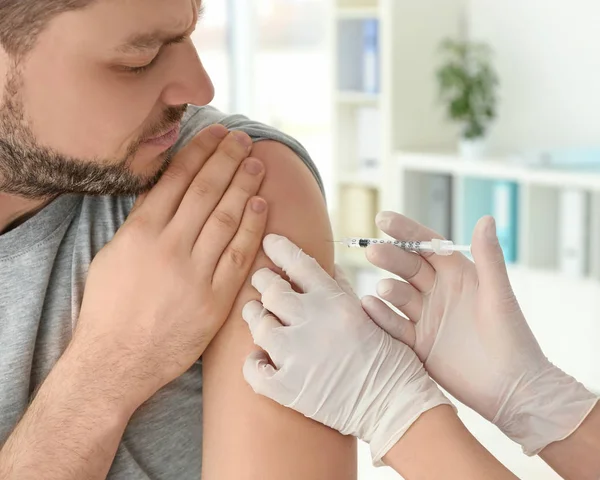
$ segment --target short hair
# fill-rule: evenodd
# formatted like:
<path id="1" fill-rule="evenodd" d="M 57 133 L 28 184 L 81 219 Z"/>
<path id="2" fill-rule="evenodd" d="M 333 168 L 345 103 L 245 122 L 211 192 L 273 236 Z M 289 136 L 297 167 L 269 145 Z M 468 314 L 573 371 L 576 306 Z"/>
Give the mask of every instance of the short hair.
<path id="1" fill-rule="evenodd" d="M 97 0 L 0 0 L 0 44 L 9 55 L 17 57 L 26 55 L 35 45 L 37 39 L 51 20 L 61 13 L 85 8 Z"/>

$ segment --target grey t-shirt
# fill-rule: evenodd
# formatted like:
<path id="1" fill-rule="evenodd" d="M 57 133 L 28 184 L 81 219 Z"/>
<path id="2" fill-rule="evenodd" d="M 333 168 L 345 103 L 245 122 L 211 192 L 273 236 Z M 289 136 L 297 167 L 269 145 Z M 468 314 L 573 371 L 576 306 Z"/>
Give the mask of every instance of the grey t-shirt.
<path id="1" fill-rule="evenodd" d="M 93 197 L 67 194 L 57 199 L 36 215 L 12 231 L 0 236 L 0 446 L 4 443 L 29 404 L 32 394 L 43 381 L 67 346 L 78 317 L 88 268 L 95 255 L 114 235 L 126 218 L 134 202 L 132 197 Z M 108 477 L 112 480 L 175 480 L 198 479 L 201 474 L 202 430 L 202 387 L 201 366 L 199 361 L 185 374 L 164 388 L 137 410 L 126 430 Z M 287 145 L 304 161 L 322 187 L 318 173 L 304 148 L 291 138 L 271 128 L 238 115 L 229 116 L 209 107 L 190 107 L 184 119 L 178 150 L 204 127 L 214 123 L 221 123 L 230 129 L 243 130 L 255 140 L 275 140 Z"/>

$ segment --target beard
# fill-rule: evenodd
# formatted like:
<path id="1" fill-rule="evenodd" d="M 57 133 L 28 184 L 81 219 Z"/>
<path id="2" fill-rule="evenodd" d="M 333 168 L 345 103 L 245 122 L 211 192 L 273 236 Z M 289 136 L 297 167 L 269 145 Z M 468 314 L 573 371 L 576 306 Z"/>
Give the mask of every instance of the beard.
<path id="1" fill-rule="evenodd" d="M 82 159 L 64 155 L 52 149 L 40 145 L 27 123 L 24 106 L 20 92 L 21 80 L 17 70 L 10 74 L 7 82 L 3 101 L 0 105 L 0 192 L 35 200 L 52 198 L 65 194 L 107 195 L 116 196 L 138 195 L 147 191 L 155 185 L 169 165 L 174 153 L 173 146 L 160 156 L 161 163 L 156 172 L 149 175 L 136 174 L 129 168 L 141 145 L 147 140 L 169 129 L 181 121 L 188 106 L 172 107 L 166 110 L 161 121 L 145 131 L 140 138 L 132 143 L 124 157 L 119 159 Z"/>

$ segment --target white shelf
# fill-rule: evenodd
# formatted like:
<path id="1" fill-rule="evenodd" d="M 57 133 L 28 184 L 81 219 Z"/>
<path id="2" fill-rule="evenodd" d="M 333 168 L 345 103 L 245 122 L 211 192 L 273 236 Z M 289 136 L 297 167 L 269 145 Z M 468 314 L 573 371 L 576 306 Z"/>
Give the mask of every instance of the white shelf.
<path id="1" fill-rule="evenodd" d="M 366 6 L 364 7 L 340 7 L 336 9 L 336 14 L 339 19 L 370 19 L 379 18 L 379 8 L 376 6 Z"/>
<path id="2" fill-rule="evenodd" d="M 361 92 L 343 91 L 338 91 L 336 94 L 336 100 L 338 104 L 350 105 L 357 106 L 378 106 L 380 99 L 380 95 Z"/>
<path id="3" fill-rule="evenodd" d="M 576 171 L 571 171 L 523 165 L 513 157 L 491 157 L 478 160 L 467 160 L 453 153 L 399 152 L 394 156 L 400 167 L 404 170 L 462 176 L 467 176 L 511 180 L 524 184 L 559 187 L 575 187 L 595 191 L 600 189 L 600 172 Z"/>
<path id="4" fill-rule="evenodd" d="M 334 230 L 339 238 L 353 220 L 360 235 L 367 234 L 366 221 L 352 202 L 344 201 L 347 188 L 355 185 L 376 189 L 378 210 L 395 210 L 424 223 L 428 220 L 429 190 L 424 186 L 432 181 L 440 193 L 448 178 L 434 178 L 438 174 L 450 177 L 449 208 L 437 214 L 449 216 L 451 235 L 465 236 L 465 222 L 472 222 L 464 203 L 468 177 L 511 180 L 518 183 L 517 263 L 507 267 L 515 293 L 531 327 L 545 352 L 556 364 L 596 390 L 600 389 L 600 364 L 596 339 L 600 333 L 600 254 L 596 248 L 591 256 L 589 276 L 571 276 L 561 270 L 558 258 L 558 209 L 561 187 L 574 187 L 590 192 L 592 225 L 590 229 L 590 244 L 597 245 L 600 239 L 600 173 L 563 171 L 525 165 L 507 154 L 470 162 L 452 151 L 458 140 L 456 125 L 447 121 L 439 101 L 438 87 L 434 73 L 439 66 L 440 58 L 436 53 L 443 39 L 460 37 L 465 13 L 464 0 L 440 0 L 433 4 L 412 0 L 337 0 L 331 2 L 329 25 L 331 30 L 331 98 L 333 118 L 333 174 L 336 203 L 333 215 Z M 361 135 L 357 114 L 361 107 L 376 107 L 380 114 L 381 174 L 377 182 L 356 172 L 360 165 L 356 139 Z M 379 19 L 380 93 L 372 96 L 359 91 L 361 83 L 361 20 Z M 511 444 L 504 447 L 485 437 L 484 445 L 506 463 L 511 465 L 519 478 L 547 478 L 528 474 L 533 470 L 522 462 L 522 453 Z M 362 249 L 349 249 L 336 244 L 336 262 L 349 270 L 351 277 L 359 271 L 375 271 Z M 477 434 L 479 427 L 490 426 L 477 416 L 469 426 Z M 564 318 L 577 325 L 575 329 L 564 330 Z M 365 468 L 364 480 L 378 475 Z M 577 314 L 573 316 L 573 305 L 577 305 Z M 448 148 L 435 150 L 440 145 Z"/>

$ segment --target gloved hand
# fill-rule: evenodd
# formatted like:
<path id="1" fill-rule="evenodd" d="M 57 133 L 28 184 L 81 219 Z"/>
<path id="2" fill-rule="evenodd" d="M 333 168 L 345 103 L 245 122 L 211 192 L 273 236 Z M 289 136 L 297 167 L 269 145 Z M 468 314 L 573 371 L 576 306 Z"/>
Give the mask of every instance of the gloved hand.
<path id="1" fill-rule="evenodd" d="M 310 257 L 284 237 L 269 234 L 263 242 L 264 251 L 289 277 L 303 293 L 297 293 L 287 281 L 269 269 L 259 270 L 252 278 L 253 285 L 262 295 L 262 302 L 250 302 L 244 308 L 243 317 L 248 324 L 256 344 L 267 352 L 256 351 L 249 356 L 244 366 L 244 376 L 255 391 L 347 435 L 353 435 L 369 443 L 375 465 L 381 465 L 381 459 L 423 412 L 440 405 L 450 403 L 426 373 L 422 364 L 412 350 L 387 334 L 369 319 L 347 281 L 338 272 L 337 281 L 332 278 Z"/>
<path id="2" fill-rule="evenodd" d="M 598 399 L 574 379 L 555 366 L 546 358 L 529 328 L 512 289 L 496 233 L 494 220 L 488 216 L 479 222 L 473 235 L 472 250 L 475 264 L 459 253 L 448 257 L 419 255 L 391 246 L 379 245 L 368 248 L 367 256 L 372 263 L 405 279 L 408 283 L 390 279 L 382 280 L 378 286 L 377 294 L 398 308 L 409 320 L 398 315 L 380 300 L 373 297 L 365 297 L 362 303 L 369 316 L 393 336 L 412 347 L 423 362 L 431 377 L 455 397 L 495 424 L 509 437 L 521 445 L 526 454 L 534 455 L 551 443 L 564 439 L 578 428 Z M 396 239 L 411 240 L 439 238 L 436 233 L 399 214 L 384 212 L 376 218 L 379 228 Z"/>

